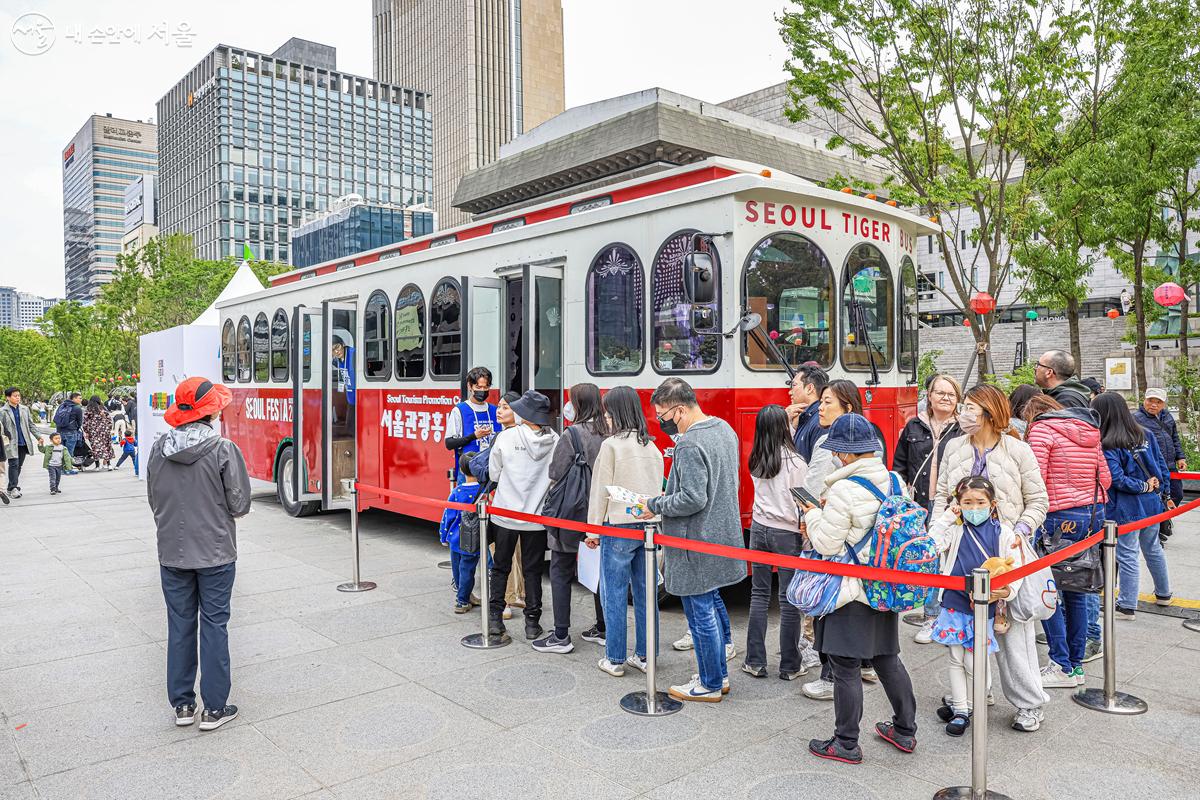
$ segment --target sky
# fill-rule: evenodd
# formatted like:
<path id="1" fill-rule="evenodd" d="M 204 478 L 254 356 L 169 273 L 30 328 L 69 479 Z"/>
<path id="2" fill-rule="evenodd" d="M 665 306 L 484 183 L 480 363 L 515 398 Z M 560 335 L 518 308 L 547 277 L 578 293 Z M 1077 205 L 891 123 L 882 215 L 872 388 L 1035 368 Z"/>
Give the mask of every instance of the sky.
<path id="1" fill-rule="evenodd" d="M 224 0 L 184 3 L 173 0 L 3 0 L 0 19 L 0 169 L 6 187 L 0 205 L 0 284 L 54 298 L 64 292 L 62 218 L 61 152 L 92 113 L 144 120 L 154 117 L 156 101 L 219 42 L 269 53 L 293 35 L 336 46 L 339 70 L 371 76 L 371 0 L 282 4 Z M 563 0 L 566 100 L 569 107 L 655 86 L 716 103 L 782 81 L 786 54 L 774 18 L 789 0 Z M 17 40 L 34 50 L 33 39 L 12 34 L 15 23 L 28 13 L 42 14 L 53 26 L 53 39 L 43 52 L 28 55 L 17 48 Z M 165 25 L 168 37 L 148 38 Z M 88 36 L 98 28 L 103 32 L 97 43 Z"/>

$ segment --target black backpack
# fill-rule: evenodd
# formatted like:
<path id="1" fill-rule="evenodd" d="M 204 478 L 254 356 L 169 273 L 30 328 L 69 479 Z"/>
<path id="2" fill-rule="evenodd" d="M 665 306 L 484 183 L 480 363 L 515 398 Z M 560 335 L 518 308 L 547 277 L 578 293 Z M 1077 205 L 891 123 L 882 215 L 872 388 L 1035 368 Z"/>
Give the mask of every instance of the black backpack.
<path id="1" fill-rule="evenodd" d="M 56 410 L 53 418 L 53 422 L 56 428 L 60 430 L 64 429 L 71 424 L 71 407 L 64 403 Z"/>
<path id="2" fill-rule="evenodd" d="M 571 437 L 571 443 L 575 454 L 573 462 L 565 475 L 549 489 L 543 504 L 542 515 L 580 522 L 586 521 L 592 470 L 587 461 L 578 432 L 572 425 L 566 429 L 566 434 Z"/>

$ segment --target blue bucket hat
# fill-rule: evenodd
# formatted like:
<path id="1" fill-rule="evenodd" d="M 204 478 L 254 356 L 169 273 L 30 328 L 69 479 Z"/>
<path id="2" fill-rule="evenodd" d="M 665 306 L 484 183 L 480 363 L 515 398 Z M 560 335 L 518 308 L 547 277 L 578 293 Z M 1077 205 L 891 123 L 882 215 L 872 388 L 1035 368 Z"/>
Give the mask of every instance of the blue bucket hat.
<path id="1" fill-rule="evenodd" d="M 837 418 L 830 427 L 827 437 L 820 447 L 837 453 L 854 454 L 872 453 L 879 449 L 880 444 L 877 431 L 870 421 L 860 414 L 848 413 Z"/>

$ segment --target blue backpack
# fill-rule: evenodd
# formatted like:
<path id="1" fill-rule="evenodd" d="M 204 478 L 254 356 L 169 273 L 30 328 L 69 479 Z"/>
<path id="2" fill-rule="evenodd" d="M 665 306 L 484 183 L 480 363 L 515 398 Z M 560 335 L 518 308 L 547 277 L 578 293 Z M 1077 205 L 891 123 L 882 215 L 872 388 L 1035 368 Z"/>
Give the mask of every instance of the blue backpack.
<path id="1" fill-rule="evenodd" d="M 864 563 L 868 566 L 933 575 L 940 572 L 940 560 L 935 542 L 926 529 L 927 511 L 904 494 L 898 476 L 892 472 L 890 494 L 886 496 L 872 483 L 859 475 L 847 478 L 872 493 L 881 503 L 873 529 L 863 540 L 871 540 L 870 556 Z M 903 612 L 926 604 L 931 601 L 937 589 L 931 587 L 864 579 L 862 583 L 866 602 L 873 608 L 880 611 Z"/>

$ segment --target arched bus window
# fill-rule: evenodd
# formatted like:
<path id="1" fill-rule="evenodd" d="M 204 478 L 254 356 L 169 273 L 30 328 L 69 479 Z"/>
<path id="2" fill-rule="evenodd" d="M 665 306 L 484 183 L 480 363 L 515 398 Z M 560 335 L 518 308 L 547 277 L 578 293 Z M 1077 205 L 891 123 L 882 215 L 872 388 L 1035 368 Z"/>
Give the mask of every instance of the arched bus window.
<path id="1" fill-rule="evenodd" d="M 251 378 L 251 326 L 248 316 L 243 316 L 238 324 L 236 340 L 236 354 L 237 376 L 238 382 L 249 382 Z"/>
<path id="2" fill-rule="evenodd" d="M 435 287 L 430 299 L 430 330 L 429 337 L 430 359 L 430 375 L 436 379 L 458 379 L 460 374 L 462 343 L 461 290 L 457 281 L 452 278 L 443 278 Z"/>
<path id="3" fill-rule="evenodd" d="M 657 373 L 714 372 L 720 365 L 722 337 L 696 334 L 693 325 L 694 312 L 707 308 L 712 319 L 720 319 L 719 298 L 711 304 L 693 306 L 684 300 L 682 282 L 682 262 L 689 248 L 692 235 L 696 231 L 684 230 L 673 235 L 664 242 L 655 257 L 652 273 L 652 315 L 653 335 L 651 364 Z M 711 253 L 717 274 L 716 285 L 720 286 L 720 264 L 715 247 Z"/>
<path id="4" fill-rule="evenodd" d="M 918 323 L 919 307 L 918 281 L 915 267 L 911 258 L 905 255 L 902 260 L 900 270 L 901 291 L 899 297 L 900 344 L 898 358 L 898 366 L 903 372 L 915 373 L 915 365 L 918 359 L 919 347 Z"/>
<path id="5" fill-rule="evenodd" d="M 397 297 L 395 315 L 395 375 L 397 379 L 420 379 L 424 377 L 425 367 L 425 309 L 423 293 L 416 284 L 408 284 L 402 288 Z"/>
<path id="6" fill-rule="evenodd" d="M 869 372 L 873 358 L 876 370 L 882 371 L 890 369 L 893 359 L 895 331 L 894 317 L 896 310 L 893 283 L 889 267 L 881 252 L 872 245 L 863 243 L 854 247 L 847 258 L 842 276 L 842 366 L 848 371 Z M 861 306 L 862 330 L 856 323 L 856 317 L 852 315 L 854 302 Z"/>
<path id="7" fill-rule="evenodd" d="M 273 316 L 271 326 L 271 380 L 275 382 L 287 382 L 289 375 L 290 349 L 289 347 L 290 337 L 289 320 L 286 312 L 282 309 L 277 309 Z"/>
<path id="8" fill-rule="evenodd" d="M 226 384 L 236 381 L 236 350 L 235 327 L 234 321 L 230 319 L 223 324 L 221 341 L 222 363 L 222 379 Z"/>
<path id="9" fill-rule="evenodd" d="M 377 290 L 369 296 L 365 309 L 364 318 L 364 373 L 367 380 L 387 380 L 391 375 L 391 361 L 390 302 L 383 291 Z"/>
<path id="10" fill-rule="evenodd" d="M 833 269 L 820 247 L 804 236 L 788 232 L 781 232 L 764 238 L 752 250 L 747 260 L 743 278 L 745 306 L 762 317 L 767 334 L 773 339 L 787 363 L 794 367 L 812 361 L 827 369 L 834 363 L 834 303 L 835 290 Z M 784 371 L 784 367 L 748 333 L 743 332 L 742 337 L 742 356 L 747 367 L 754 370 Z"/>
<path id="11" fill-rule="evenodd" d="M 587 329 L 587 369 L 593 375 L 631 375 L 641 372 L 644 357 L 643 342 L 643 314 L 644 274 L 641 262 L 631 248 L 621 244 L 614 244 L 604 248 L 594 259 L 588 272 L 586 287 Z"/>
<path id="12" fill-rule="evenodd" d="M 269 364 L 270 326 L 266 314 L 261 312 L 256 316 L 253 328 L 252 350 L 253 360 L 253 377 L 255 382 L 266 383 L 269 378 Z"/>

